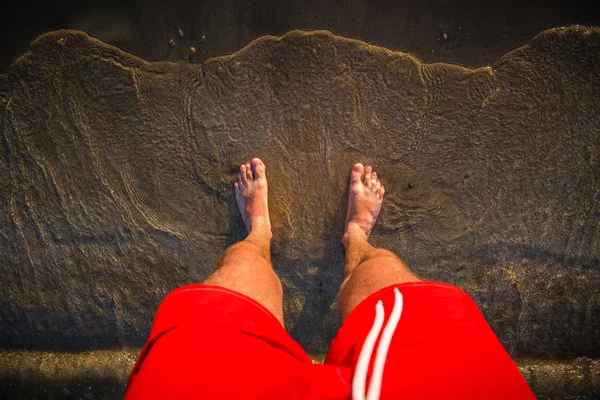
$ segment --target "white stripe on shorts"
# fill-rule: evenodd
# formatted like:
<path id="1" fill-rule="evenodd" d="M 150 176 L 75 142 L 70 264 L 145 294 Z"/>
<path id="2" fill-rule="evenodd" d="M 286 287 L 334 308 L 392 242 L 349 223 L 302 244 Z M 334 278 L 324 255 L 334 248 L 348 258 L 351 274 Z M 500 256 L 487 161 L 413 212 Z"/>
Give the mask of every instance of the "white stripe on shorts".
<path id="1" fill-rule="evenodd" d="M 378 301 L 375 308 L 375 318 L 372 326 L 365 340 L 358 359 L 356 366 L 352 384 L 352 396 L 353 400 L 378 400 L 380 396 L 383 375 L 385 363 L 393 335 L 394 334 L 401 316 L 403 308 L 403 296 L 397 288 L 394 288 L 394 304 L 392 312 L 382 334 L 377 349 L 373 366 L 369 388 L 365 399 L 365 393 L 367 374 L 375 343 L 382 328 L 385 313 L 382 301 Z"/>

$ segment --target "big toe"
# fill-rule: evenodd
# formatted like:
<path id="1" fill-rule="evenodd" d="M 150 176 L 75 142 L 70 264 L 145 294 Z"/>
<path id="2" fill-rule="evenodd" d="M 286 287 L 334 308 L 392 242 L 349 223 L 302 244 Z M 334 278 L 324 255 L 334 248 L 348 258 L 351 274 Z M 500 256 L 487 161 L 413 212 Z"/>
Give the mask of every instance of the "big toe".
<path id="1" fill-rule="evenodd" d="M 260 178 L 265 178 L 266 174 L 266 168 L 264 163 L 258 158 L 254 158 L 251 163 L 254 174 L 255 177 Z"/>
<path id="2" fill-rule="evenodd" d="M 359 163 L 356 163 L 353 168 L 351 174 L 351 183 L 359 183 L 361 180 L 362 176 L 364 172 L 364 168 L 363 164 Z"/>

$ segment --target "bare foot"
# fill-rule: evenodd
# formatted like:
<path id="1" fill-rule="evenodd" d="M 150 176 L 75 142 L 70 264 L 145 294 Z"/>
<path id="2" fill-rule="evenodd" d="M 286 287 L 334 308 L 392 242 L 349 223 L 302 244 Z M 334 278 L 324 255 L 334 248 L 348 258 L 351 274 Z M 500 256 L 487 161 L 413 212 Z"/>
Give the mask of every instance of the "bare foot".
<path id="1" fill-rule="evenodd" d="M 238 175 L 238 180 L 234 185 L 237 204 L 248 232 L 254 231 L 271 234 L 271 226 L 268 209 L 268 197 L 266 173 L 266 168 L 263 162 L 257 158 L 251 159 L 251 161 L 241 165 Z"/>
<path id="2" fill-rule="evenodd" d="M 348 210 L 346 221 L 346 228 L 345 232 L 349 234 L 359 233 L 363 233 L 368 237 L 374 225 L 382 204 L 385 190 L 371 166 L 364 167 L 361 163 L 355 164 L 351 173 L 350 180 Z"/>

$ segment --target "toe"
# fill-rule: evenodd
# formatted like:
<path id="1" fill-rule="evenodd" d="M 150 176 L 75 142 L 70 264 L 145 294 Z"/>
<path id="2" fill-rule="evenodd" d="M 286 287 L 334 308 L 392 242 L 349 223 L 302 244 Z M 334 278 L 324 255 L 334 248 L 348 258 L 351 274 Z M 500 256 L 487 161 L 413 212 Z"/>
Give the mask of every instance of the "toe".
<path id="1" fill-rule="evenodd" d="M 369 183 L 371 179 L 372 169 L 372 167 L 368 165 L 365 168 L 365 175 L 364 180 L 365 178 L 365 183 Z"/>
<path id="2" fill-rule="evenodd" d="M 353 168 L 351 174 L 351 183 L 356 183 L 360 182 L 361 179 L 364 172 L 364 168 L 363 164 L 359 163 L 356 163 Z"/>
<path id="3" fill-rule="evenodd" d="M 381 188 L 381 181 L 378 179 L 377 178 L 375 187 L 378 192 Z"/>
<path id="4" fill-rule="evenodd" d="M 372 173 L 372 179 L 377 179 L 377 174 L 374 170 Z"/>
<path id="5" fill-rule="evenodd" d="M 246 165 L 244 164 L 243 163 L 240 167 L 240 171 L 238 175 L 238 182 L 241 184 L 239 185 L 244 185 L 247 181 L 247 174 Z"/>
<path id="6" fill-rule="evenodd" d="M 239 191 L 239 183 L 237 182 L 234 183 L 234 188 L 236 192 Z"/>
<path id="7" fill-rule="evenodd" d="M 249 162 L 245 164 L 246 170 L 246 178 L 248 181 L 252 180 L 253 176 L 251 165 Z"/>
<path id="8" fill-rule="evenodd" d="M 252 158 L 252 165 L 253 173 L 256 178 L 265 178 L 265 174 L 266 168 L 263 162 L 258 158 L 254 158 L 253 160 Z"/>
<path id="9" fill-rule="evenodd" d="M 385 189 L 384 186 L 380 186 L 382 187 L 379 190 L 379 194 L 380 198 L 384 198 L 383 197 L 385 193 Z"/>

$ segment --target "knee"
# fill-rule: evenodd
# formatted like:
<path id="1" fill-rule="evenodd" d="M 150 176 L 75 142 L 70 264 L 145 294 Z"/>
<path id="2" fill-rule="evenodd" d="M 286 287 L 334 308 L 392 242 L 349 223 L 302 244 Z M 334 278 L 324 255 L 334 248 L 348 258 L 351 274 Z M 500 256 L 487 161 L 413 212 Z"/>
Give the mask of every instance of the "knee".
<path id="1" fill-rule="evenodd" d="M 399 281 L 416 281 L 420 280 L 405 263 L 401 260 L 393 253 L 389 251 L 381 249 L 375 249 L 366 254 L 363 259 L 345 278 L 342 284 L 342 289 L 351 281 L 357 281 L 361 284 L 369 285 L 373 282 L 382 283 L 389 282 L 390 285 Z"/>
<path id="2" fill-rule="evenodd" d="M 375 259 L 382 260 L 386 259 L 390 259 L 396 262 L 403 263 L 395 254 L 390 251 L 383 249 L 379 248 L 375 248 L 368 251 L 364 254 L 362 261 L 361 259 L 361 264 Z"/>
<path id="3" fill-rule="evenodd" d="M 263 258 L 261 254 L 260 249 L 257 245 L 247 241 L 243 241 L 232 245 L 228 248 L 226 250 L 221 258 L 221 262 L 228 261 L 234 259 L 237 261 L 250 260 L 254 263 L 256 258 Z"/>
<path id="4" fill-rule="evenodd" d="M 226 255 L 230 253 L 238 253 L 243 252 L 241 253 L 255 252 L 258 248 L 258 246 L 253 243 L 249 241 L 242 241 L 232 245 L 228 248 L 226 249 L 225 253 Z"/>

